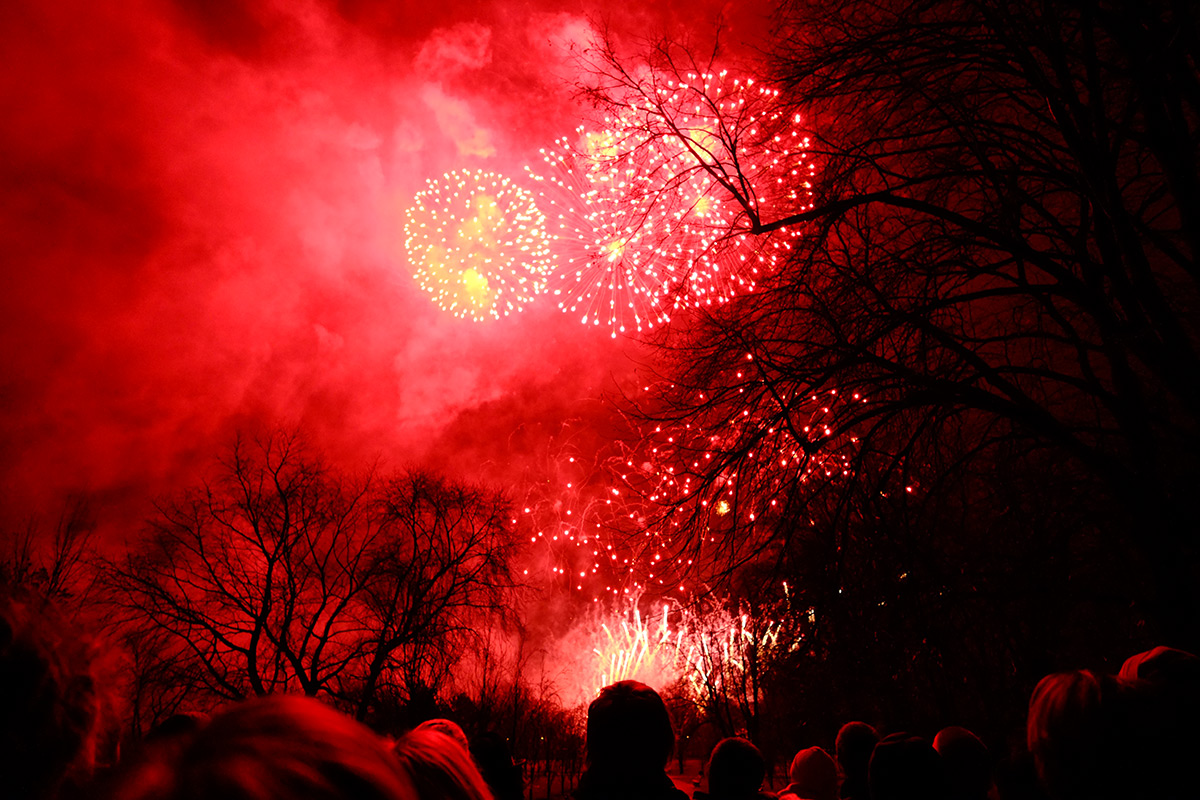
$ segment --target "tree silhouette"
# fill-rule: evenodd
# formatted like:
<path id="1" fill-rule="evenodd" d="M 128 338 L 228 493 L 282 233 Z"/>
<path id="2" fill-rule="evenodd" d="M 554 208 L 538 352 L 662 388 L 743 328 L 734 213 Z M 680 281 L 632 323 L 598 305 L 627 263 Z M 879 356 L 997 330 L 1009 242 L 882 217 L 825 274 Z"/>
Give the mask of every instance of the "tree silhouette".
<path id="1" fill-rule="evenodd" d="M 486 648 L 486 627 L 508 620 L 514 581 L 509 565 L 515 549 L 510 506 L 503 497 L 416 471 L 393 479 L 384 486 L 382 514 L 389 536 L 374 552 L 371 575 L 362 597 L 372 633 L 371 650 L 359 695 L 358 715 L 365 715 L 379 685 L 391 672 L 406 677 L 406 687 L 423 680 L 431 687 L 439 687 L 468 644 Z"/>
<path id="2" fill-rule="evenodd" d="M 595 53 L 598 75 L 589 94 L 604 110 L 639 131 L 638 146 L 690 151 L 692 173 L 703 173 L 722 201 L 739 207 L 723 240 L 792 232 L 786 264 L 756 277 L 755 292 L 696 310 L 686 324 L 658 337 L 661 379 L 638 399 L 646 437 L 623 458 L 631 487 L 661 510 L 651 524 L 674 532 L 674 555 L 730 569 L 768 554 L 782 557 L 816 528 L 830 533 L 823 549 L 836 564 L 829 589 L 840 587 L 849 529 L 899 538 L 956 508 L 969 529 L 1004 514 L 1002 479 L 1012 478 L 1029 489 L 1046 517 L 1083 494 L 1094 508 L 1062 525 L 1094 533 L 1094 549 L 1146 564 L 1150 593 L 1127 587 L 1174 635 L 1194 639 L 1196 515 L 1192 501 L 1200 404 L 1196 262 L 1200 184 L 1196 168 L 1200 98 L 1197 25 L 1190 7 L 1175 3 L 1001 3 L 990 0 L 921 0 L 880 2 L 785 3 L 767 75 L 794 112 L 774 123 L 789 129 L 798 117 L 810 136 L 805 159 L 816 171 L 780 175 L 801 206 L 762 203 L 769 189 L 746 169 L 755 143 L 775 140 L 768 120 L 726 115 L 728 131 L 715 138 L 674 120 L 704 104 L 695 87 L 717 67 L 668 42 L 653 46 L 641 62 L 624 61 L 611 46 Z M 937 551 L 934 543 L 909 540 L 910 548 Z M 667 177 L 662 202 L 676 201 Z"/>
<path id="3" fill-rule="evenodd" d="M 90 568 L 96 524 L 96 520 L 89 503 L 83 497 L 71 497 L 65 502 L 52 533 L 44 534 L 37 520 L 29 520 L 23 530 L 10 532 L 6 537 L 6 548 L 0 555 L 0 589 L 37 598 L 45 602 L 68 603 L 79 610 L 85 606 L 94 586 L 94 575 Z"/>
<path id="4" fill-rule="evenodd" d="M 502 497 L 416 472 L 385 480 L 370 472 L 358 480 L 345 477 L 308 455 L 296 435 L 278 435 L 249 443 L 239 440 L 222 464 L 218 479 L 162 505 L 145 536 L 121 558 L 105 564 L 106 598 L 134 657 L 135 715 L 150 723 L 183 702 L 198 705 L 286 691 L 323 696 L 365 718 L 385 681 L 429 682 L 461 653 L 461 639 L 476 618 L 494 620 L 503 615 L 505 592 L 512 586 L 508 563 L 512 548 L 507 505 Z"/>

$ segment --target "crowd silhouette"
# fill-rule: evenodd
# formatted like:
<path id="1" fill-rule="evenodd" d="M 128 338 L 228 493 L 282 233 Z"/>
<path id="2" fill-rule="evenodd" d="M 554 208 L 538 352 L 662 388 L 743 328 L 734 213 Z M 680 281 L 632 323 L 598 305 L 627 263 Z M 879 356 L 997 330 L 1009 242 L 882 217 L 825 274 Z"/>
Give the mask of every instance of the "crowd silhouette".
<path id="1" fill-rule="evenodd" d="M 587 710 L 584 768 L 572 797 L 578 800 L 761 800 L 1091 800 L 1095 798 L 1196 798 L 1200 793 L 1194 765 L 1200 742 L 1195 721 L 1200 710 L 1200 657 L 1159 646 L 1129 658 L 1116 676 L 1081 670 L 1047 675 L 1033 689 L 1027 716 L 1026 751 L 995 756 L 978 736 L 961 726 L 948 726 L 929 739 L 903 730 L 882 735 L 866 722 L 850 721 L 837 733 L 833 754 L 811 742 L 794 753 L 781 789 L 758 746 L 744 737 L 724 738 L 714 746 L 701 780 L 694 787 L 667 772 L 676 739 L 668 707 L 654 688 L 628 679 L 603 688 Z M 213 714 L 179 713 L 166 719 L 123 755 L 105 746 L 100 735 L 106 712 L 103 688 L 94 669 L 98 654 L 47 606 L 8 599 L 0 623 L 0 781 L 4 798 L 46 800 L 95 797 L 116 800 L 343 800 L 516 800 L 525 796 L 523 772 L 504 738 L 490 731 L 471 738 L 451 719 L 432 719 L 394 737 L 384 736 L 314 698 L 286 695 L 259 697 L 230 705 Z"/>

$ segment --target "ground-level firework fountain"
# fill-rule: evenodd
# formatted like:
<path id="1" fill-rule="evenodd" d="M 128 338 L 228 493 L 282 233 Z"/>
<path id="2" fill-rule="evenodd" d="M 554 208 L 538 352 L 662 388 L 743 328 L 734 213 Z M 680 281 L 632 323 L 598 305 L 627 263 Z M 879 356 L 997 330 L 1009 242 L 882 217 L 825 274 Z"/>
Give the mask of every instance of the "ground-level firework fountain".
<path id="1" fill-rule="evenodd" d="M 713 599 L 686 605 L 671 601 L 640 603 L 635 597 L 585 616 L 559 643 L 561 664 L 556 680 L 566 705 L 583 705 L 592 700 L 603 686 L 622 680 L 637 680 L 703 709 L 718 699 L 725 701 L 732 695 L 753 693 L 740 701 L 756 704 L 761 693 L 749 672 L 801 647 L 805 636 L 803 625 L 811 617 L 802 615 L 790 620 L 786 600 L 768 612 L 753 613 L 747 608 L 732 608 L 727 602 Z"/>

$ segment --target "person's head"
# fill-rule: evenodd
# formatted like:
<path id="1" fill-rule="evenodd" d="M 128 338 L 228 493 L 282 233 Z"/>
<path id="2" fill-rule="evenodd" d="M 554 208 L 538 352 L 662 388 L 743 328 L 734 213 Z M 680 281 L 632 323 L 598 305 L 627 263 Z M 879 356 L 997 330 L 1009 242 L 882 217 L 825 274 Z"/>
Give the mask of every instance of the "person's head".
<path id="1" fill-rule="evenodd" d="M 1039 780 L 1033 758 L 1029 751 L 1023 750 L 1008 756 L 1000 758 L 996 763 L 994 771 L 995 800 L 1050 800 Z"/>
<path id="2" fill-rule="evenodd" d="M 457 739 L 434 728 L 420 726 L 398 740 L 393 749 L 396 760 L 416 792 L 417 800 L 492 800 L 492 794 L 467 749 Z"/>
<path id="3" fill-rule="evenodd" d="M 719 741 L 711 753 L 707 770 L 710 795 L 716 800 L 738 800 L 744 798 L 755 798 L 765 777 L 765 761 L 759 749 L 748 740 L 738 737 L 730 737 Z"/>
<path id="4" fill-rule="evenodd" d="M 523 795 L 524 784 L 520 769 L 515 764 L 506 741 L 498 733 L 488 731 L 470 741 L 470 754 L 495 797 L 519 797 Z"/>
<path id="5" fill-rule="evenodd" d="M 842 726 L 836 738 L 835 749 L 836 758 L 846 776 L 847 781 L 865 786 L 867 779 L 868 767 L 873 749 L 879 740 L 878 734 L 874 728 L 865 722 L 851 721 Z"/>
<path id="6" fill-rule="evenodd" d="M 964 728 L 955 726 L 945 728 L 936 735 L 932 745 L 942 760 L 945 771 L 948 800 L 984 800 L 988 795 L 991 784 L 991 760 L 986 746 L 975 734 Z"/>
<path id="7" fill-rule="evenodd" d="M 156 725 L 146 734 L 145 743 L 158 743 L 166 741 L 184 740 L 196 734 L 207 725 L 211 718 L 208 713 L 184 711 L 175 713 Z"/>
<path id="8" fill-rule="evenodd" d="M 1144 715 L 1136 735 L 1146 761 L 1154 765 L 1142 772 L 1155 787 L 1150 793 L 1160 797 L 1186 796 L 1194 791 L 1196 780 L 1193 764 L 1200 749 L 1200 658 L 1185 651 L 1160 646 L 1131 657 L 1124 663 L 1118 677 L 1129 687 L 1128 691 L 1140 693 Z"/>
<path id="9" fill-rule="evenodd" d="M 945 796 L 943 768 L 938 754 L 930 744 L 922 738 L 906 733 L 895 733 L 883 738 L 874 748 L 868 768 L 868 780 L 872 800 L 935 800 Z"/>
<path id="10" fill-rule="evenodd" d="M 273 696 L 246 701 L 221 712 L 182 746 L 158 751 L 130 773 L 113 794 L 116 800 L 412 800 L 415 796 L 385 741 L 361 724 L 309 697 Z"/>
<path id="11" fill-rule="evenodd" d="M 415 730 L 434 730 L 450 737 L 460 744 L 465 749 L 469 749 L 469 742 L 467 736 L 459 725 L 451 720 L 442 718 L 435 718 L 420 723 Z"/>
<path id="12" fill-rule="evenodd" d="M 6 797 L 22 800 L 51 796 L 63 782 L 86 782 L 95 764 L 95 751 L 106 704 L 104 684 L 95 673 L 96 661 L 88 639 L 76 631 L 47 604 L 33 598 L 0 597 L 0 784 Z"/>
<path id="13" fill-rule="evenodd" d="M 626 680 L 605 687 L 588 707 L 586 753 L 588 770 L 623 773 L 635 779 L 664 770 L 674 746 L 674 733 L 670 717 L 664 702 L 651 687 L 636 681 Z"/>
<path id="14" fill-rule="evenodd" d="M 1153 683 L 1194 685 L 1200 678 L 1200 658 L 1188 652 L 1163 646 L 1158 646 L 1130 657 L 1122 665 L 1118 677 L 1123 680 L 1145 680 Z"/>
<path id="15" fill-rule="evenodd" d="M 790 790 L 802 800 L 836 800 L 838 793 L 838 781 L 837 766 L 834 760 L 826 751 L 819 747 L 810 747 L 797 752 L 791 762 L 789 769 Z"/>
<path id="16" fill-rule="evenodd" d="M 1139 701 L 1137 686 L 1106 675 L 1099 675 L 1087 670 L 1050 674 L 1038 683 L 1031 697 L 1027 723 L 1027 741 L 1029 752 L 1033 755 L 1039 778 L 1048 794 L 1061 800 L 1119 794 L 1133 779 L 1133 763 L 1137 756 L 1130 747 Z"/>

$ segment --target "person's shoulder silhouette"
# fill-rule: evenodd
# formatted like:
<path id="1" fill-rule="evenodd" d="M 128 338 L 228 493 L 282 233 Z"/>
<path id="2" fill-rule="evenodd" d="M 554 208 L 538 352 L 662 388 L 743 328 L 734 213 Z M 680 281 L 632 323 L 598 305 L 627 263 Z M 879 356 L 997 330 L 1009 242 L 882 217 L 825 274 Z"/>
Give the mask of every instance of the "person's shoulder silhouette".
<path id="1" fill-rule="evenodd" d="M 674 785 L 665 770 L 675 743 L 673 726 L 665 704 L 657 692 L 645 684 L 632 680 L 615 683 L 604 688 L 589 706 L 587 721 L 586 764 L 575 795 L 578 800 L 606 800 L 610 798 L 629 798 L 633 800 L 683 800 L 688 796 Z"/>

